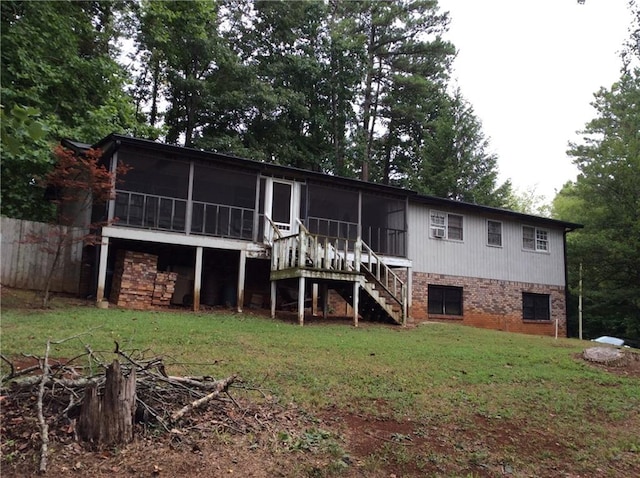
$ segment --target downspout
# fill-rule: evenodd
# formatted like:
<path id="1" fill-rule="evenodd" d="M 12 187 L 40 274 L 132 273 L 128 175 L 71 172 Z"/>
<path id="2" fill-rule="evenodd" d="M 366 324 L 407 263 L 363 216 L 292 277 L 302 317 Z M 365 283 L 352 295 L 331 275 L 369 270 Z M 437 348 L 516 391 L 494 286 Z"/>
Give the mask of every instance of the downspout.
<path id="1" fill-rule="evenodd" d="M 563 246 L 564 266 L 565 288 L 564 295 L 565 293 L 565 336 L 568 337 L 569 335 L 568 319 L 569 313 L 569 281 L 568 276 L 567 243 L 566 237 L 567 233 L 566 227 L 563 231 Z"/>

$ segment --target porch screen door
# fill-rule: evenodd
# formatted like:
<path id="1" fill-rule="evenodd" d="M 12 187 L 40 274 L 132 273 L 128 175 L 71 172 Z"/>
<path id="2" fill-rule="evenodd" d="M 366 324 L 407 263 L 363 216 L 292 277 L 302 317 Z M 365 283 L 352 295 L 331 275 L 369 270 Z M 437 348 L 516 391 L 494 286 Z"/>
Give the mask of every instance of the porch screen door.
<path id="1" fill-rule="evenodd" d="M 272 198 L 272 219 L 277 228 L 284 233 L 289 233 L 294 229 L 293 218 L 294 220 L 293 208 L 294 204 L 293 197 L 293 183 L 273 181 Z"/>

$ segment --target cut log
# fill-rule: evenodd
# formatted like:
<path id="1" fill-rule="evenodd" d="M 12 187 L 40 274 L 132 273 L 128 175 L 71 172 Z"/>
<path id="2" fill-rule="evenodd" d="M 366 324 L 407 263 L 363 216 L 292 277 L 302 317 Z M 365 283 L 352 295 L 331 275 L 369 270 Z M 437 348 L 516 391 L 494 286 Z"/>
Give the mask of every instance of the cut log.
<path id="1" fill-rule="evenodd" d="M 136 375 L 133 371 L 127 378 L 123 375 L 121 367 L 118 361 L 114 360 L 112 364 L 107 368 L 104 394 L 99 396 L 96 384 L 87 387 L 78 423 L 78 434 L 80 439 L 101 446 L 108 446 L 128 443 L 133 440 L 133 427 L 136 402 Z"/>

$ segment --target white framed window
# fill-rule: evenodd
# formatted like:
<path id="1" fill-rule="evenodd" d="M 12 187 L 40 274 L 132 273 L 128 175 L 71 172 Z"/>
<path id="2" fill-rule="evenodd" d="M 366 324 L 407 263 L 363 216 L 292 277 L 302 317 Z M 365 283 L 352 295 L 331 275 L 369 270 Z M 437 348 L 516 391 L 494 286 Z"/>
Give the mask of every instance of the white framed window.
<path id="1" fill-rule="evenodd" d="M 430 238 L 447 239 L 459 241 L 463 241 L 463 216 L 455 214 L 441 212 L 439 211 L 431 211 L 430 216 Z"/>
<path id="2" fill-rule="evenodd" d="M 498 221 L 491 220 L 487 220 L 487 245 L 497 247 L 502 247 L 502 222 Z"/>
<path id="3" fill-rule="evenodd" d="M 549 235 L 548 230 L 536 228 L 531 226 L 523 226 L 523 249 L 528 250 L 545 252 L 549 251 Z"/>

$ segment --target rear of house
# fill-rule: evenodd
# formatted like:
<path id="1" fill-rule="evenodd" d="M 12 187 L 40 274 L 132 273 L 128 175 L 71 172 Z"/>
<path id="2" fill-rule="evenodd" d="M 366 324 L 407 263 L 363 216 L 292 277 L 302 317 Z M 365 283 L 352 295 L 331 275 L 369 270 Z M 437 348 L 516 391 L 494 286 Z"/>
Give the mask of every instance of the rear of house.
<path id="1" fill-rule="evenodd" d="M 116 183 L 116 197 L 104 208 L 94 208 L 94 220 L 107 220 L 111 224 L 102 228 L 102 244 L 86 259 L 98 301 L 129 307 L 185 306 L 197 310 L 203 306 L 270 307 L 273 314 L 283 309 L 297 310 L 301 324 L 306 313 L 353 315 L 355 324 L 360 319 L 386 320 L 400 324 L 430 320 L 451 320 L 475 326 L 537 334 L 566 333 L 564 235 L 578 225 L 486 207 L 419 195 L 412 191 L 148 141 L 113 134 L 94 145 L 104 151 L 103 160 L 113 172 L 119 160 L 132 169 Z M 67 140 L 63 144 L 81 151 L 85 147 Z"/>
<path id="2" fill-rule="evenodd" d="M 408 252 L 412 260 L 413 269 L 411 290 L 413 294 L 411 315 L 416 320 L 449 320 L 480 327 L 518 332 L 548 335 L 554 334 L 557 324 L 560 334 L 566 335 L 566 286 L 565 233 L 578 226 L 549 219 L 515 213 L 498 209 L 426 197 L 418 197 L 410 203 L 408 215 L 410 234 Z"/>

